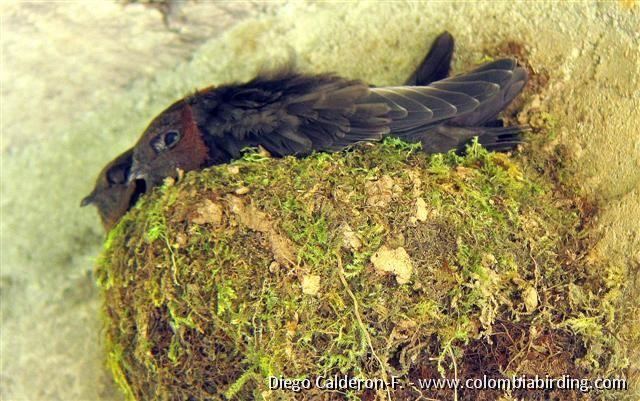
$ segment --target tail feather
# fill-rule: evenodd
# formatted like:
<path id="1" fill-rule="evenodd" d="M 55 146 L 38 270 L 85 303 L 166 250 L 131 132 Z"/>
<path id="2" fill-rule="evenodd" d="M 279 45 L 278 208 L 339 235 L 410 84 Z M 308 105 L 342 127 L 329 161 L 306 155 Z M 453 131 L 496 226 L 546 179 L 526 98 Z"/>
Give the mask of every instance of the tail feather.
<path id="1" fill-rule="evenodd" d="M 410 139 L 414 142 L 422 142 L 424 152 L 431 154 L 436 153 L 444 153 L 453 149 L 460 152 L 465 150 L 466 146 L 476 137 L 481 145 L 487 149 L 493 151 L 507 151 L 512 149 L 523 142 L 522 134 L 530 129 L 525 126 L 501 127 L 461 127 L 446 125 L 441 125 L 429 130 L 418 134 L 414 134 Z"/>
<path id="2" fill-rule="evenodd" d="M 479 132 L 478 141 L 482 146 L 489 150 L 496 151 L 504 151 L 512 149 L 523 142 L 522 134 L 530 130 L 529 126 L 514 126 L 510 127 L 478 127 Z"/>
<path id="3" fill-rule="evenodd" d="M 450 67 L 454 49 L 454 39 L 450 33 L 444 32 L 435 39 L 428 53 L 415 71 L 405 83 L 406 86 L 425 85 L 444 79 L 449 75 Z"/>

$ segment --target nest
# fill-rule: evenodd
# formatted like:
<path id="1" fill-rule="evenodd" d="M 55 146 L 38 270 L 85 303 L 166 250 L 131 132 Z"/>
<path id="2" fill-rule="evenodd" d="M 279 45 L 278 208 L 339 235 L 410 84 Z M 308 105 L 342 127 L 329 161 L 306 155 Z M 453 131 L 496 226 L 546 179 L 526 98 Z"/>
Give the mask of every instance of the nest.
<path id="1" fill-rule="evenodd" d="M 526 171 L 506 155 L 490 153 L 474 144 L 463 158 L 454 154 L 427 156 L 417 146 L 389 139 L 384 144 L 364 145 L 336 154 L 315 154 L 307 158 L 272 159 L 254 151 L 234 163 L 188 174 L 178 182 L 168 182 L 143 199 L 110 234 L 96 272 L 104 295 L 108 363 L 117 382 L 130 400 L 194 400 L 415 399 L 420 398 L 497 399 L 503 396 L 531 399 L 578 399 L 602 394 L 528 389 L 498 390 L 424 389 L 422 380 L 434 378 L 509 378 L 513 375 L 585 377 L 624 369 L 610 329 L 614 323 L 613 301 L 621 285 L 615 270 L 585 258 L 594 239 L 584 233 L 588 217 L 584 201 L 559 190 L 535 171 Z M 328 379 L 335 377 L 352 379 L 351 385 L 327 389 Z M 400 383 L 394 388 L 365 388 L 374 381 Z M 289 389 L 273 389 L 272 379 L 283 385 Z"/>

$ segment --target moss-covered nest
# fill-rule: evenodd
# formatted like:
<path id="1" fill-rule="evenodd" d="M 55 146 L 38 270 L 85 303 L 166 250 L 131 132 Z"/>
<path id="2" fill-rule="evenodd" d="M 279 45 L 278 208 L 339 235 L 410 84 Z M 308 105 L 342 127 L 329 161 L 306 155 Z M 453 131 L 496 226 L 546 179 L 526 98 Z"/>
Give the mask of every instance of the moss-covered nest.
<path id="1" fill-rule="evenodd" d="M 558 189 L 534 168 L 523 169 L 520 162 L 473 145 L 464 158 L 454 154 L 427 156 L 415 146 L 390 139 L 383 144 L 366 145 L 338 154 L 316 154 L 306 158 L 272 159 L 254 151 L 234 163 L 187 175 L 176 183 L 168 182 L 141 201 L 110 234 L 97 273 L 104 295 L 109 365 L 119 385 L 130 400 L 291 399 L 450 399 L 513 399 L 568 399 L 619 398 L 620 392 L 577 391 L 421 389 L 419 380 L 431 378 L 507 378 L 516 375 L 584 378 L 621 375 L 627 363 L 615 339 L 615 308 L 622 283 L 622 271 L 586 257 L 593 238 L 585 234 L 593 208 L 582 200 Z M 316 377 L 336 375 L 367 379 L 399 380 L 401 387 L 383 390 L 331 390 L 315 387 Z M 298 392 L 269 389 L 268 376 L 311 381 L 311 387 Z"/>

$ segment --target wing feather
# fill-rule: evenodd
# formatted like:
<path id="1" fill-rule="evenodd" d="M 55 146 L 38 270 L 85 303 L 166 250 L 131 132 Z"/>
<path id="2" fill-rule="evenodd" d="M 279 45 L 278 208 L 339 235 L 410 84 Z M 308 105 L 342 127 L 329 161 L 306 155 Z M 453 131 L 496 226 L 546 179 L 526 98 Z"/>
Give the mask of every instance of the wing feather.
<path id="1" fill-rule="evenodd" d="M 479 125 L 496 118 L 497 114 L 520 92 L 527 78 L 526 70 L 518 66 L 514 59 L 501 59 L 484 65 L 468 73 L 434 82 L 427 86 L 408 86 L 371 89 L 372 94 L 362 102 L 386 102 L 392 110 L 390 128 L 392 133 L 405 138 L 411 138 L 420 133 L 446 121 L 450 125 L 470 126 Z"/>
<path id="2" fill-rule="evenodd" d="M 337 150 L 361 141 L 372 141 L 381 139 L 383 135 L 389 132 L 388 124 L 390 107 L 384 102 L 375 102 L 371 104 L 359 104 L 358 100 L 369 95 L 369 87 L 360 81 L 349 80 L 331 75 L 308 76 L 289 72 L 284 72 L 266 77 L 259 77 L 244 85 L 228 85 L 197 94 L 190 99 L 197 125 L 204 134 L 205 140 L 211 150 L 222 149 L 232 157 L 239 157 L 240 150 L 246 147 L 262 145 L 275 156 L 304 155 L 316 150 Z M 225 160 L 214 155 L 211 159 L 216 161 Z"/>

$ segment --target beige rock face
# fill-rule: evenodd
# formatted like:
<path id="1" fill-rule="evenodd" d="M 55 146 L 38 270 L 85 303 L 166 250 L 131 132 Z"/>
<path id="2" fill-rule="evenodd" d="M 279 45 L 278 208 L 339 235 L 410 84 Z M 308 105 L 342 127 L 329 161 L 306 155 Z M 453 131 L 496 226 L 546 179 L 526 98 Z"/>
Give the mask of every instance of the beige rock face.
<path id="1" fill-rule="evenodd" d="M 133 143 L 150 119 L 174 100 L 198 87 L 249 78 L 262 68 L 290 62 L 307 71 L 331 71 L 377 84 L 399 84 L 411 71 L 437 33 L 447 28 L 457 40 L 455 67 L 463 69 L 506 39 L 525 43 L 533 67 L 549 72 L 549 83 L 536 103 L 556 119 L 558 140 L 569 146 L 574 161 L 567 169 L 583 183 L 584 194 L 602 201 L 599 225 L 603 237 L 593 255 L 606 256 L 624 268 L 630 280 L 639 280 L 640 252 L 640 37 L 640 7 L 632 2 L 614 2 L 599 4 L 512 4 L 505 2 L 411 4 L 363 2 L 346 7 L 328 4 L 221 4 L 187 2 L 164 18 L 156 7 L 100 2 L 42 3 L 6 2 L 0 5 L 2 38 L 1 206 L 1 245 L 0 316 L 2 325 L 0 399 L 15 400 L 120 399 L 101 368 L 99 306 L 90 271 L 103 237 L 96 214 L 76 206 L 89 189 L 101 166 Z M 627 295 L 631 306 L 640 303 L 638 290 Z"/>

